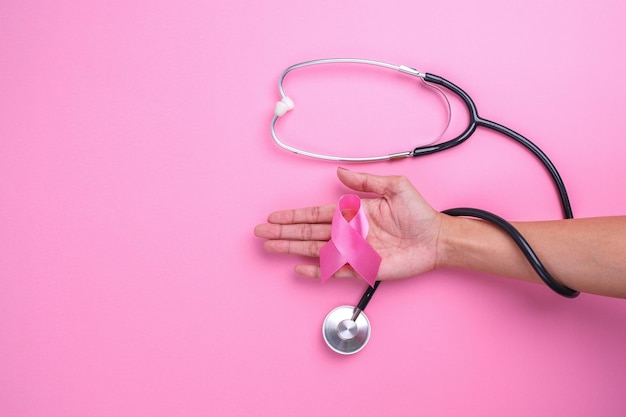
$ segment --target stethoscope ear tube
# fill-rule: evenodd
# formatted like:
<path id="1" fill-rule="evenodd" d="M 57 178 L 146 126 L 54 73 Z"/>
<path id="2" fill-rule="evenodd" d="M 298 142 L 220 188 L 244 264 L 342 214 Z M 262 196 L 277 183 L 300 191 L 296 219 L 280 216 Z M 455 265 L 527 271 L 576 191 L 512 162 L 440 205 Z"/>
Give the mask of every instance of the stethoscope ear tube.
<path id="1" fill-rule="evenodd" d="M 410 76 L 419 78 L 427 86 L 440 94 L 445 104 L 447 115 L 443 130 L 436 136 L 424 142 L 424 146 L 438 142 L 448 130 L 451 122 L 451 104 L 445 92 L 434 83 L 425 82 L 424 74 L 412 68 L 402 65 L 396 65 L 374 60 L 347 58 L 336 58 L 334 59 L 321 59 L 302 62 L 289 67 L 280 75 L 278 86 L 281 99 L 276 103 L 274 114 L 270 126 L 271 135 L 276 145 L 292 153 L 316 159 L 331 161 L 357 163 L 396 160 L 416 156 L 412 150 L 395 152 L 382 155 L 368 156 L 340 156 L 323 154 L 309 151 L 287 144 L 278 137 L 276 126 L 279 120 L 288 112 L 294 108 L 294 103 L 285 93 L 283 86 L 285 77 L 293 70 L 316 65 L 339 64 L 362 64 L 380 67 L 400 72 Z"/>
<path id="2" fill-rule="evenodd" d="M 522 135 L 511 129 L 500 124 L 480 117 L 476 105 L 468 94 L 458 86 L 442 77 L 427 72 L 424 76 L 424 81 L 433 84 L 439 85 L 451 91 L 461 98 L 466 105 L 469 115 L 469 123 L 465 130 L 455 138 L 434 145 L 415 148 L 411 155 L 415 157 L 430 154 L 445 150 L 458 145 L 468 139 L 479 126 L 495 131 L 517 142 L 526 148 L 535 155 L 548 171 L 557 189 L 562 207 L 564 217 L 570 219 L 574 217 L 569 198 L 565 185 L 555 165 L 541 149 L 531 141 Z"/>

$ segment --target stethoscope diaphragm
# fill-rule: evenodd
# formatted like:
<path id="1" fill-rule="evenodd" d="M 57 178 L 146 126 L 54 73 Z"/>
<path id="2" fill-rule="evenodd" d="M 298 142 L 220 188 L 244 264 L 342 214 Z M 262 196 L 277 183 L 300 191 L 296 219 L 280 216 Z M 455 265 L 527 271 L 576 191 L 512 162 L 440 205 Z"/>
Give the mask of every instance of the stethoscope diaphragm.
<path id="1" fill-rule="evenodd" d="M 323 336 L 326 343 L 332 350 L 340 354 L 348 355 L 356 353 L 363 349 L 369 340 L 370 336 L 370 322 L 362 310 L 354 320 L 355 307 L 349 306 L 340 306 L 331 311 L 326 317 L 323 323 L 322 330 Z"/>

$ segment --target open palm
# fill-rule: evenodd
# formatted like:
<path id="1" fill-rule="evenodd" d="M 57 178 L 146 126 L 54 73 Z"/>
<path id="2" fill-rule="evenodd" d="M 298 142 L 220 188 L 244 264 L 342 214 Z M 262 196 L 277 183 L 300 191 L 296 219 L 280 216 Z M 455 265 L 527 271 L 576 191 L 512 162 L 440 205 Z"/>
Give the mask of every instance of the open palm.
<path id="1" fill-rule="evenodd" d="M 367 242 L 383 257 L 377 280 L 384 280 L 405 278 L 417 275 L 435 268 L 437 261 L 438 236 L 441 225 L 441 215 L 430 206 L 406 178 L 399 176 L 380 176 L 350 171 L 340 168 L 337 172 L 339 179 L 352 190 L 377 194 L 381 197 L 361 200 L 370 224 Z M 255 234 L 259 237 L 267 239 L 264 245 L 268 251 L 318 257 L 320 248 L 330 239 L 331 222 L 335 208 L 334 204 L 290 210 L 282 210 L 269 214 L 268 223 L 258 225 L 255 229 Z M 319 266 L 310 264 L 296 265 L 296 272 L 304 276 L 319 277 Z M 338 277 L 356 276 L 356 272 L 347 264 L 334 275 Z M 343 213 L 348 219 L 352 213 Z"/>

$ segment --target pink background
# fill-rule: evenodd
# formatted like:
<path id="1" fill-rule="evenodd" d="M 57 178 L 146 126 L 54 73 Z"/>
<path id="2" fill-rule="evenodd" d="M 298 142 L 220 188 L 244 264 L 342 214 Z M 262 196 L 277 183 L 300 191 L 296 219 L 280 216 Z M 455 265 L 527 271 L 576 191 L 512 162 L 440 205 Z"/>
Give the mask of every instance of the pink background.
<path id="1" fill-rule="evenodd" d="M 4 416 L 287 416 L 340 415 L 623 416 L 626 412 L 626 301 L 585 295 L 573 301 L 560 298 L 541 286 L 460 271 L 439 271 L 415 279 L 383 284 L 367 310 L 373 327 L 371 343 L 357 355 L 343 358 L 325 347 L 320 331 L 322 319 L 334 306 L 356 303 L 364 287 L 363 281 L 333 281 L 323 285 L 293 275 L 294 257 L 267 255 L 251 231 L 271 210 L 334 202 L 345 190 L 335 178 L 336 164 L 303 159 L 276 148 L 268 132 L 281 71 L 295 62 L 324 57 L 363 57 L 412 66 L 451 79 L 474 97 L 481 115 L 516 129 L 540 145 L 560 168 L 578 217 L 624 213 L 626 68 L 622 1 L 345 1 L 304 2 L 224 0 L 4 1 L 0 5 L 0 414 Z M 385 145 L 386 151 L 407 150 L 441 123 L 441 106 L 400 76 L 367 70 L 319 69 L 288 78 L 285 87 L 299 106 L 280 126 L 286 140 L 310 139 L 326 147 L 335 136 L 347 150 Z M 485 208 L 513 220 L 559 218 L 560 211 L 552 183 L 532 156 L 512 142 L 482 129 L 457 149 L 420 159 L 352 167 L 374 173 L 407 175 L 437 209 L 465 205 Z"/>

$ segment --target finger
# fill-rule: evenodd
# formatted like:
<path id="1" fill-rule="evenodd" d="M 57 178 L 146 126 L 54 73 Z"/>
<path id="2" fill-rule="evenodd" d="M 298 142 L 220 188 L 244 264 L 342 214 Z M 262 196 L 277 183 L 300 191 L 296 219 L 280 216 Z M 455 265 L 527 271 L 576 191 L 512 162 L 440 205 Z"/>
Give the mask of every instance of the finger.
<path id="1" fill-rule="evenodd" d="M 296 265 L 294 269 L 294 270 L 298 275 L 309 278 L 319 278 L 320 276 L 320 267 L 316 265 Z"/>
<path id="2" fill-rule="evenodd" d="M 320 267 L 317 265 L 308 265 L 304 264 L 302 265 L 297 265 L 294 270 L 299 275 L 304 277 L 313 278 L 320 278 Z M 334 274 L 330 277 L 339 278 L 354 278 L 359 276 L 356 273 L 349 265 L 345 265 L 345 266 L 341 268 Z"/>
<path id="3" fill-rule="evenodd" d="M 256 226 L 254 232 L 257 237 L 269 239 L 288 240 L 302 240 L 306 241 L 313 240 L 321 241 L 330 239 L 330 232 L 331 228 L 330 224 L 277 224 L 269 223 Z"/>
<path id="4" fill-rule="evenodd" d="M 327 205 L 325 206 L 318 206 L 303 208 L 277 211 L 270 214 L 268 218 L 268 222 L 278 224 L 316 223 L 330 223 L 334 214 L 335 206 L 333 205 Z"/>
<path id="5" fill-rule="evenodd" d="M 322 246 L 328 242 L 322 241 L 307 241 L 285 240 L 268 240 L 264 242 L 264 247 L 268 252 L 301 255 L 311 257 L 319 257 L 319 252 Z"/>
<path id="6" fill-rule="evenodd" d="M 337 169 L 337 174 L 341 182 L 350 188 L 356 191 L 370 192 L 382 195 L 390 196 L 400 191 L 403 184 L 404 178 L 399 176 L 382 176 L 366 173 L 351 171 L 341 167 Z"/>

